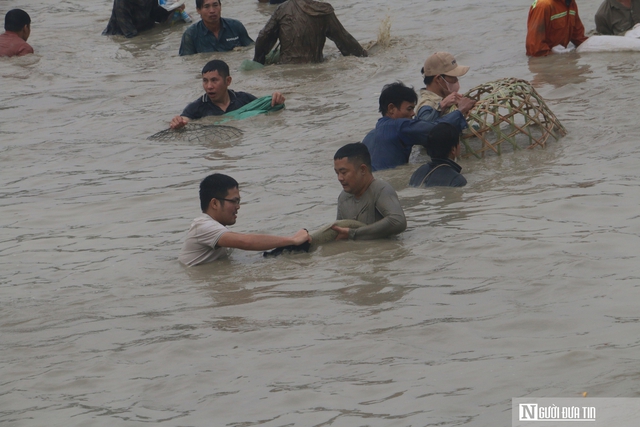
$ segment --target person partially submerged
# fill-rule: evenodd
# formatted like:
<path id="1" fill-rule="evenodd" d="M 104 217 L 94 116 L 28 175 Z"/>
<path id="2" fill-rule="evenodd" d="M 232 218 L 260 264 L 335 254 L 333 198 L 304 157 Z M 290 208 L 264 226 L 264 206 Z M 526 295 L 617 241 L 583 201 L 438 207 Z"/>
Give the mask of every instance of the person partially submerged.
<path id="1" fill-rule="evenodd" d="M 462 168 L 455 161 L 461 154 L 460 132 L 457 128 L 447 123 L 440 123 L 434 127 L 429 136 L 429 141 L 426 147 L 427 152 L 431 159 L 428 163 L 421 166 L 414 172 L 410 179 L 409 185 L 416 187 L 429 187 L 440 186 L 461 187 L 466 185 L 467 181 L 461 173 Z"/>
<path id="2" fill-rule="evenodd" d="M 245 27 L 240 21 L 233 19 L 221 17 L 221 0 L 196 0 L 196 11 L 200 15 L 201 20 L 193 24 L 184 31 L 179 49 L 179 55 L 182 56 L 206 52 L 223 52 L 232 50 L 237 47 L 250 45 L 254 42 L 249 36 Z"/>
<path id="3" fill-rule="evenodd" d="M 465 119 L 461 113 L 448 114 L 431 121 L 426 121 L 414 118 L 414 110 L 417 100 L 417 96 L 413 88 L 408 87 L 400 82 L 384 85 L 379 100 L 379 110 L 382 116 L 378 121 L 375 128 L 365 136 L 362 143 L 367 147 L 370 153 L 373 171 L 394 168 L 408 162 L 413 146 L 418 145 L 426 146 L 428 139 L 428 135 L 435 125 L 442 122 L 450 123 L 461 129 L 467 126 Z"/>
<path id="4" fill-rule="evenodd" d="M 337 215 L 338 224 L 334 224 L 331 228 L 338 233 L 336 240 L 348 239 L 353 240 L 367 240 L 385 238 L 401 233 L 406 229 L 406 219 L 396 192 L 389 183 L 375 178 L 372 173 L 370 153 L 363 143 L 352 143 L 342 147 L 334 154 L 334 170 L 343 189 L 338 198 Z M 341 220 L 354 220 L 364 224 L 356 228 L 351 228 L 339 225 Z"/>
<path id="5" fill-rule="evenodd" d="M 34 53 L 33 49 L 27 42 L 31 32 L 30 23 L 31 25 L 31 19 L 27 12 L 21 9 L 12 9 L 6 13 L 4 26 L 5 32 L 0 35 L 0 57 L 4 57 L 21 56 Z"/>
<path id="6" fill-rule="evenodd" d="M 334 170 L 343 189 L 338 198 L 337 213 L 336 221 L 311 233 L 310 245 L 304 245 L 281 247 L 269 252 L 265 252 L 263 256 L 277 256 L 284 252 L 306 252 L 323 244 L 338 240 L 368 240 L 388 238 L 404 231 L 407 225 L 404 213 L 396 192 L 389 183 L 376 179 L 373 175 L 371 169 L 371 159 L 367 147 L 361 143 L 351 143 L 340 148 L 334 155 Z"/>
<path id="7" fill-rule="evenodd" d="M 181 263 L 190 266 L 202 264 L 214 261 L 226 255 L 231 248 L 256 251 L 262 251 L 288 245 L 301 245 L 310 240 L 307 230 L 303 229 L 288 237 L 284 237 L 262 234 L 249 234 L 233 232 L 226 227 L 235 224 L 241 201 L 238 182 L 230 176 L 218 173 L 206 177 L 200 184 L 199 194 L 202 214 L 193 220 L 178 258 Z"/>
<path id="8" fill-rule="evenodd" d="M 157 23 L 165 22 L 172 13 L 159 5 L 158 0 L 114 0 L 112 12 L 109 22 L 102 35 L 123 35 L 128 38 L 136 36 L 141 32 L 152 28 Z M 181 11 L 184 10 L 184 4 L 175 10 Z"/>
<path id="9" fill-rule="evenodd" d="M 323 62 L 323 48 L 327 37 L 333 41 L 344 56 L 352 55 L 361 57 L 367 56 L 367 52 L 358 42 L 342 25 L 336 16 L 333 8 L 330 4 L 311 0 L 288 0 L 277 8 L 256 39 L 254 61 L 265 64 L 267 54 L 272 50 L 278 40 L 280 41 L 280 63 L 312 63 Z"/>
<path id="10" fill-rule="evenodd" d="M 218 60 L 211 60 L 202 68 L 202 84 L 205 91 L 205 94 L 187 106 L 180 115 L 175 116 L 171 121 L 170 126 L 173 129 L 179 129 L 187 125 L 190 120 L 197 119 L 208 116 L 218 116 L 238 109 L 257 99 L 255 96 L 245 92 L 235 91 L 228 89 L 232 81 L 228 65 L 224 61 Z M 279 92 L 273 92 L 272 97 L 271 106 L 284 104 L 285 100 L 284 96 Z"/>

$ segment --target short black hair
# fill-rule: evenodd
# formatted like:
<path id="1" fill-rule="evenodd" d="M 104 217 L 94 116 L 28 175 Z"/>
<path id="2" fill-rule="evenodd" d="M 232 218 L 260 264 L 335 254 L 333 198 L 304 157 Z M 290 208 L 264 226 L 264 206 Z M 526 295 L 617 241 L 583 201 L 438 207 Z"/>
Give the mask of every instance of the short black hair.
<path id="1" fill-rule="evenodd" d="M 210 61 L 203 67 L 202 72 L 203 76 L 206 73 L 213 71 L 217 71 L 219 75 L 226 79 L 230 74 L 229 66 L 224 61 L 215 59 Z"/>
<path id="2" fill-rule="evenodd" d="M 368 148 L 364 144 L 360 143 L 350 143 L 342 147 L 336 152 L 334 156 L 334 160 L 346 158 L 352 163 L 357 166 L 361 164 L 365 164 L 370 172 L 372 168 L 371 163 L 371 157 Z"/>
<path id="3" fill-rule="evenodd" d="M 204 2 L 204 0 L 196 0 L 196 7 L 197 9 L 201 9 Z M 221 6 L 221 0 L 218 0 L 218 1 Z"/>
<path id="4" fill-rule="evenodd" d="M 426 146 L 427 153 L 432 158 L 439 158 L 444 159 L 448 158 L 450 151 L 460 143 L 460 132 L 458 128 L 448 123 L 438 123 L 431 131 L 428 136 L 428 140 Z"/>
<path id="5" fill-rule="evenodd" d="M 420 71 L 424 78 L 423 80 L 426 87 L 427 86 L 432 83 L 436 76 L 424 76 L 424 66 Z"/>
<path id="6" fill-rule="evenodd" d="M 19 9 L 12 9 L 6 13 L 5 17 L 5 21 L 4 28 L 6 31 L 17 32 L 21 31 L 25 25 L 30 25 L 31 21 L 30 17 L 26 11 Z"/>
<path id="7" fill-rule="evenodd" d="M 212 199 L 225 199 L 229 190 L 238 187 L 238 182 L 230 176 L 218 173 L 215 173 L 204 178 L 200 184 L 200 188 L 199 192 L 201 208 L 203 214 L 207 209 Z"/>
<path id="8" fill-rule="evenodd" d="M 403 102 L 417 103 L 418 99 L 414 89 L 406 86 L 401 82 L 398 81 L 384 86 L 379 99 L 379 111 L 384 117 L 387 113 L 388 104 L 392 104 L 400 109 Z"/>

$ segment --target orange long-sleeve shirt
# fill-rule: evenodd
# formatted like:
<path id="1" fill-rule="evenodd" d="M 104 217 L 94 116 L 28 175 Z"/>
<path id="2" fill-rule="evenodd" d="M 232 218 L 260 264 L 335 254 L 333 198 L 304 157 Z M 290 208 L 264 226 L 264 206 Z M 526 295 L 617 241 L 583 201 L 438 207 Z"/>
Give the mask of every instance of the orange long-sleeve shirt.
<path id="1" fill-rule="evenodd" d="M 577 6 L 575 0 L 571 0 L 570 6 L 567 8 L 565 0 L 534 0 L 529 12 L 527 25 L 528 29 L 526 41 L 526 53 L 530 56 L 544 56 L 550 53 L 552 48 L 558 45 L 566 47 L 570 41 L 576 46 L 588 39 L 584 33 L 584 27 L 579 17 Z"/>

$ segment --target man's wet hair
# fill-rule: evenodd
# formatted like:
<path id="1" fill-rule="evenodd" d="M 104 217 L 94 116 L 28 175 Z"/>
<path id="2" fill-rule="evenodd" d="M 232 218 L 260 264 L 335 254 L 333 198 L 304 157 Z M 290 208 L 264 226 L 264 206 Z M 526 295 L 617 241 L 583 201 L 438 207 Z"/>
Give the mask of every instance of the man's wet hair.
<path id="1" fill-rule="evenodd" d="M 407 87 L 401 82 L 395 82 L 384 86 L 379 99 L 379 111 L 384 117 L 387 113 L 388 104 L 392 104 L 397 108 L 401 108 L 402 102 L 417 103 L 418 100 L 417 95 L 412 87 Z"/>
<path id="2" fill-rule="evenodd" d="M 460 131 L 454 126 L 448 123 L 439 123 L 433 128 L 429 134 L 426 146 L 427 153 L 432 159 L 434 158 L 447 159 L 451 150 L 457 146 L 460 142 Z"/>
<path id="3" fill-rule="evenodd" d="M 425 86 L 427 86 L 432 83 L 436 76 L 424 76 L 424 79 L 423 79 Z M 421 72 L 421 75 L 424 75 L 424 67 L 423 67 L 420 72 Z"/>
<path id="4" fill-rule="evenodd" d="M 4 28 L 6 31 L 17 32 L 21 31 L 25 25 L 30 25 L 31 21 L 30 17 L 26 11 L 19 9 L 12 9 L 6 13 L 5 17 L 5 21 Z"/>
<path id="5" fill-rule="evenodd" d="M 225 62 L 221 60 L 211 60 L 203 67 L 202 72 L 203 76 L 206 73 L 213 71 L 217 71 L 220 76 L 224 78 L 228 77 L 230 74 L 229 66 Z"/>
<path id="6" fill-rule="evenodd" d="M 196 7 L 197 9 L 201 9 L 203 5 L 204 1 L 205 0 L 196 0 Z M 221 0 L 218 0 L 218 2 L 221 6 Z"/>
<path id="7" fill-rule="evenodd" d="M 372 168 L 371 163 L 371 157 L 368 148 L 364 144 L 360 143 L 350 143 L 342 147 L 336 152 L 334 156 L 334 160 L 346 158 L 357 167 L 361 164 L 366 165 L 370 172 Z"/>
<path id="8" fill-rule="evenodd" d="M 229 189 L 238 188 L 238 182 L 230 176 L 218 173 L 215 173 L 204 178 L 200 184 L 200 188 L 199 192 L 201 208 L 203 214 L 207 209 L 212 199 L 223 199 L 227 197 Z"/>

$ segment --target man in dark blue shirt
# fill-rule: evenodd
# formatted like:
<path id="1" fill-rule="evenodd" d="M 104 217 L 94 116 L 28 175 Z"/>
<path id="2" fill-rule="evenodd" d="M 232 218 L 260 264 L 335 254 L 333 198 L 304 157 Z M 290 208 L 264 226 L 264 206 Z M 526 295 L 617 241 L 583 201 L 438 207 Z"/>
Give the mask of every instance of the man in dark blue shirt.
<path id="1" fill-rule="evenodd" d="M 444 116 L 432 122 L 428 122 L 418 119 L 413 119 L 417 96 L 414 90 L 399 82 L 384 86 L 379 99 L 379 110 L 383 117 L 379 119 L 374 130 L 370 131 L 362 141 L 367 147 L 371 155 L 373 171 L 394 168 L 408 162 L 413 145 L 426 145 L 429 134 L 437 123 L 449 123 L 460 129 L 467 128 L 467 123 L 462 114 L 458 111 L 454 114 Z"/>
<path id="2" fill-rule="evenodd" d="M 202 68 L 202 81 L 203 87 L 206 93 L 201 97 L 187 106 L 183 111 L 181 115 L 175 116 L 170 123 L 171 129 L 178 129 L 183 127 L 192 119 L 198 119 L 207 116 L 213 116 L 222 115 L 230 111 L 236 110 L 253 101 L 258 98 L 248 93 L 242 92 L 236 92 L 228 89 L 232 80 L 228 66 L 224 61 L 218 60 L 211 60 Z M 273 92 L 271 106 L 283 104 L 285 100 L 284 96 L 278 92 Z"/>
<path id="3" fill-rule="evenodd" d="M 460 133 L 457 128 L 447 123 L 440 123 L 434 127 L 429 136 L 429 141 L 426 148 L 428 153 L 431 158 L 431 161 L 423 165 L 414 172 L 410 179 L 410 185 L 416 187 L 429 187 L 440 186 L 461 187 L 466 185 L 467 181 L 461 173 L 462 168 L 454 160 L 460 156 L 461 150 L 460 137 Z"/>
<path id="4" fill-rule="evenodd" d="M 202 20 L 192 25 L 184 32 L 179 50 L 179 55 L 182 56 L 205 52 L 210 52 L 229 51 L 238 46 L 247 46 L 253 43 L 242 23 L 236 20 L 221 17 L 221 0 L 196 0 L 196 9 Z"/>

